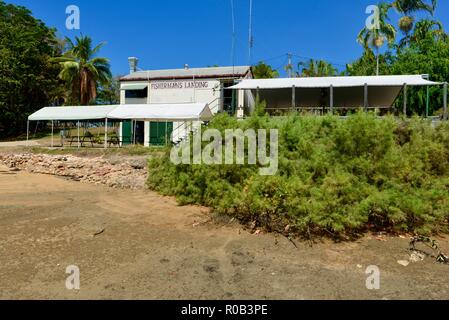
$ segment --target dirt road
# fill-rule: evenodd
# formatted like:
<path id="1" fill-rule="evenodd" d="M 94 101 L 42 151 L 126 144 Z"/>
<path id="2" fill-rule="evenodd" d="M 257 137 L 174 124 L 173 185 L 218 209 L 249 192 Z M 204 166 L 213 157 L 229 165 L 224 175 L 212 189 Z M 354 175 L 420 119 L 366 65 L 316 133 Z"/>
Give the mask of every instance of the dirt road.
<path id="1" fill-rule="evenodd" d="M 405 267 L 398 264 L 398 260 L 408 259 L 407 239 L 392 238 L 382 241 L 369 236 L 356 242 L 337 244 L 326 241 L 311 247 L 304 243 L 298 243 L 297 249 L 285 238 L 268 235 L 251 235 L 237 225 L 197 224 L 209 220 L 207 210 L 199 207 L 178 207 L 173 199 L 163 197 L 148 191 L 122 191 L 64 180 L 56 177 L 10 171 L 4 167 L 0 167 L 0 299 L 285 299 L 449 299 L 449 266 L 439 265 L 429 258 Z M 69 264 L 79 266 L 81 274 L 81 289 L 73 292 L 65 288 L 66 268 Z M 367 290 L 365 270 L 368 265 L 377 265 L 381 272 L 381 290 Z M 449 240 L 440 238 L 443 249 L 449 252 Z"/>
<path id="2" fill-rule="evenodd" d="M 4 142 L 0 142 L 0 148 L 7 148 L 16 147 L 35 146 L 39 146 L 39 141 L 35 140 L 30 140 L 28 141 L 16 141 Z"/>

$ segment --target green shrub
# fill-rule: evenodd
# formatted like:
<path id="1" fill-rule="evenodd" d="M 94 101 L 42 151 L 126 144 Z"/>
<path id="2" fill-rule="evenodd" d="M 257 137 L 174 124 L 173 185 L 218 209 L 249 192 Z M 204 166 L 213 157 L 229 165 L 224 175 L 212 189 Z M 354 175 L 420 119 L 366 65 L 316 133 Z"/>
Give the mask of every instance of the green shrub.
<path id="1" fill-rule="evenodd" d="M 389 117 L 381 119 L 371 114 L 359 113 L 344 119 L 332 116 L 321 117 L 292 115 L 275 118 L 268 117 L 259 110 L 254 116 L 242 121 L 223 115 L 218 116 L 207 126 L 223 132 L 227 129 L 279 129 L 279 170 L 275 176 L 259 176 L 258 166 L 244 165 L 182 165 L 176 166 L 170 162 L 170 151 L 150 161 L 148 185 L 152 189 L 167 195 L 175 195 L 181 204 L 197 204 L 209 206 L 219 213 L 226 214 L 271 230 L 283 232 L 286 227 L 302 235 L 355 236 L 369 230 L 386 230 L 391 232 L 432 233 L 448 231 L 449 205 L 449 123 L 444 123 L 434 128 L 429 122 L 416 118 L 405 121 Z"/>

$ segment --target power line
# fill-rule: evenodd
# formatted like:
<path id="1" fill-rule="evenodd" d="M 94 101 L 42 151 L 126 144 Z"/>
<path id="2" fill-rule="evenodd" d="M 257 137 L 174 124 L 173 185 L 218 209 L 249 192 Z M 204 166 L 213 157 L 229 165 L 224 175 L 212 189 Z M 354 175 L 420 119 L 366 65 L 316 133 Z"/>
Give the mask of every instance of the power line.
<path id="1" fill-rule="evenodd" d="M 323 59 L 327 61 L 333 65 L 337 66 L 346 67 L 346 64 L 338 63 L 331 59 L 329 60 L 324 58 L 320 58 L 308 57 L 295 54 L 292 54 L 292 57 L 300 58 L 297 60 L 311 60 L 309 59 L 318 60 L 323 60 Z M 288 52 L 287 54 L 283 54 L 278 56 L 275 56 L 270 58 L 258 59 L 257 62 L 261 62 L 266 63 L 283 58 L 288 57 Z M 288 61 L 285 62 L 288 64 Z M 293 63 L 292 63 L 293 65 L 295 64 Z"/>
<path id="2" fill-rule="evenodd" d="M 343 64 L 335 62 L 335 60 L 324 58 L 317 58 L 302 56 L 295 54 L 292 55 L 294 56 L 301 59 L 307 59 L 320 60 L 324 60 L 332 64 L 337 66 L 341 66 L 346 67 L 346 64 Z"/>
<path id="3" fill-rule="evenodd" d="M 285 54 L 283 54 L 275 57 L 263 59 L 258 59 L 258 62 L 262 62 L 264 63 L 276 60 L 280 60 L 278 59 L 286 57 L 285 56 Z"/>

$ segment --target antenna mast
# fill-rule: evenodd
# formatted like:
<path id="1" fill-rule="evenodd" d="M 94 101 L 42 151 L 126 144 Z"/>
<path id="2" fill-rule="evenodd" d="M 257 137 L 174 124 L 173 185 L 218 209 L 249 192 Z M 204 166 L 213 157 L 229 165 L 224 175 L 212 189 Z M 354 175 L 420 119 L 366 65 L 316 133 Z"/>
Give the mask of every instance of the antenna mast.
<path id="1" fill-rule="evenodd" d="M 232 42 L 231 57 L 231 61 L 233 68 L 235 65 L 235 40 L 236 36 L 235 31 L 235 24 L 234 5 L 234 0 L 230 0 L 231 4 L 231 8 L 232 24 Z"/>
<path id="2" fill-rule="evenodd" d="M 252 27 L 253 9 L 253 0 L 249 0 L 249 6 L 250 4 L 249 13 L 249 43 L 248 41 L 249 47 L 249 57 L 248 61 L 249 65 L 251 65 L 252 53 L 253 42 Z"/>

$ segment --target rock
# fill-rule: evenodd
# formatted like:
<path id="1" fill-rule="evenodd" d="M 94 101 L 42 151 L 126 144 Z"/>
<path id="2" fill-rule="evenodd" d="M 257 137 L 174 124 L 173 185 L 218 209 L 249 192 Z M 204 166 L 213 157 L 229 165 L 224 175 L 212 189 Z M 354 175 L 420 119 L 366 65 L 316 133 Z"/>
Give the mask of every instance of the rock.
<path id="1" fill-rule="evenodd" d="M 5 165 L 13 171 L 17 171 L 24 170 L 33 173 L 50 174 L 90 183 L 101 184 L 117 188 L 132 189 L 139 189 L 144 188 L 147 176 L 146 159 L 133 159 L 130 161 L 123 161 L 123 157 L 116 156 L 114 161 L 102 158 L 82 158 L 74 156 L 61 156 L 47 155 L 25 154 L 2 154 L 0 157 L 0 163 Z"/>
<path id="2" fill-rule="evenodd" d="M 405 260 L 398 260 L 397 263 L 405 267 L 407 267 L 410 263 L 409 261 Z"/>
<path id="3" fill-rule="evenodd" d="M 419 262 L 424 260 L 425 258 L 425 254 L 415 251 L 414 250 L 411 254 L 410 259 L 411 262 Z"/>
<path id="4" fill-rule="evenodd" d="M 144 169 L 146 166 L 146 162 L 139 160 L 133 160 L 129 161 L 129 166 L 130 164 L 131 168 L 136 169 Z"/>

